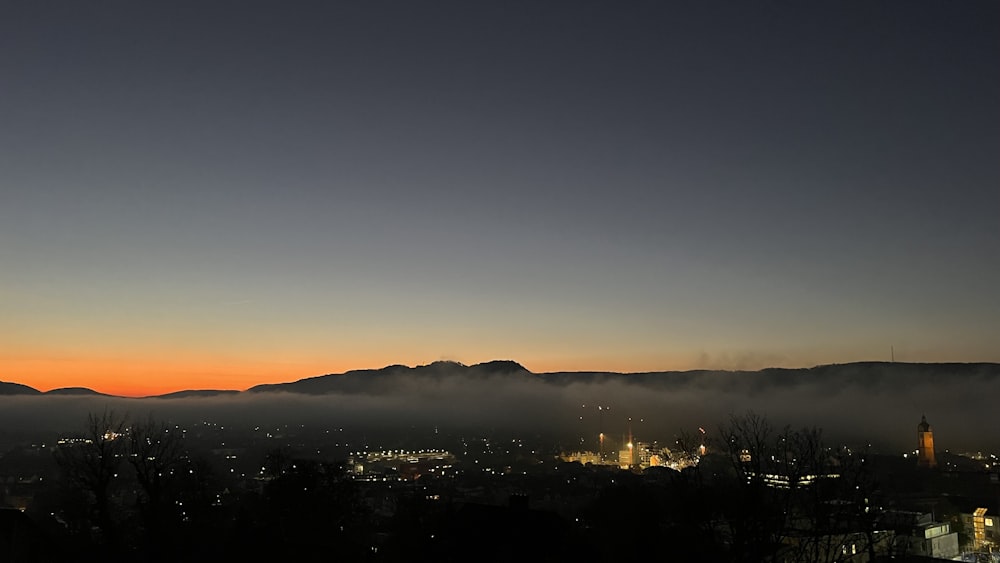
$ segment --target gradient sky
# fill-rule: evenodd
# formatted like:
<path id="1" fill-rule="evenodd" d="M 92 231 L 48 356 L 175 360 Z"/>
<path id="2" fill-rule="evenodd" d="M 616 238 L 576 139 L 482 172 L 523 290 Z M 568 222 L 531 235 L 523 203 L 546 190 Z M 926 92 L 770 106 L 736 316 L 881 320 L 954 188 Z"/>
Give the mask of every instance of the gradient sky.
<path id="1" fill-rule="evenodd" d="M 950 361 L 1000 361 L 1000 4 L 994 1 L 802 2 L 252 2 L 0 2 L 0 379 L 38 387 L 86 386 L 109 393 L 144 395 L 189 388 L 235 389 L 333 372 L 448 359 L 469 363 L 512 358 L 534 371 L 794 367 L 867 360 Z"/>

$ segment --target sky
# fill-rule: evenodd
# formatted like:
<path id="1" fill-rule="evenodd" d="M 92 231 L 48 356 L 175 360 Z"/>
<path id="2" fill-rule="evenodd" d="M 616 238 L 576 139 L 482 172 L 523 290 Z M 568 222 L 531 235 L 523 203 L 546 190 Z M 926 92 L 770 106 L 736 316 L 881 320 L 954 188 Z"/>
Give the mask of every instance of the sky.
<path id="1" fill-rule="evenodd" d="M 581 370 L 638 371 L 799 367 L 866 360 L 1000 362 L 1000 4 L 990 1 L 808 2 L 308 2 L 304 1 L 32 2 L 0 0 L 0 378 L 45 390 L 76 385 L 133 397 L 184 389 L 232 389 L 394 364 L 511 359 L 536 372 Z"/>

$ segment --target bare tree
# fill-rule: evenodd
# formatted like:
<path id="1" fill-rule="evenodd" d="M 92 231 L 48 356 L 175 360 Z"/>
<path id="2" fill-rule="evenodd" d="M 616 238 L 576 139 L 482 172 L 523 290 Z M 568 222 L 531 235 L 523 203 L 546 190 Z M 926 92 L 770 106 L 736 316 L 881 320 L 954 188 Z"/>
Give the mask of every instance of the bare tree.
<path id="1" fill-rule="evenodd" d="M 92 499 L 96 522 L 102 533 L 105 543 L 113 546 L 115 542 L 115 525 L 112 507 L 112 496 L 127 449 L 127 415 L 122 415 L 112 410 L 107 409 L 101 414 L 90 413 L 83 434 L 77 441 L 61 446 L 56 452 L 56 460 L 68 481 L 88 493 Z"/>
<path id="2" fill-rule="evenodd" d="M 888 548 L 878 543 L 882 538 L 876 534 L 876 515 L 873 511 L 872 497 L 876 491 L 868 454 L 845 447 L 829 448 L 823 444 L 822 432 L 816 428 L 775 430 L 764 416 L 749 412 L 742 416 L 732 416 L 722 432 L 736 477 L 728 496 L 733 502 L 727 502 L 723 519 L 728 526 L 732 552 L 736 560 L 826 562 L 873 560 L 877 551 Z"/>
<path id="3" fill-rule="evenodd" d="M 766 417 L 750 411 L 741 416 L 733 415 L 721 430 L 721 441 L 726 447 L 736 478 L 725 495 L 729 501 L 724 504 L 722 516 L 734 560 L 755 561 L 771 560 L 781 545 L 786 527 L 785 499 L 767 486 L 768 475 L 773 474 L 773 463 L 779 459 L 774 444 L 776 431 Z M 778 443 L 788 437 L 784 435 L 777 439 Z"/>
<path id="4" fill-rule="evenodd" d="M 155 421 L 151 415 L 142 423 L 133 425 L 128 431 L 128 460 L 134 471 L 136 480 L 141 489 L 142 494 L 137 501 L 151 546 L 155 546 L 159 539 L 165 511 L 168 507 L 166 495 L 172 472 L 182 461 L 183 451 L 178 432 L 172 432 L 167 423 Z"/>

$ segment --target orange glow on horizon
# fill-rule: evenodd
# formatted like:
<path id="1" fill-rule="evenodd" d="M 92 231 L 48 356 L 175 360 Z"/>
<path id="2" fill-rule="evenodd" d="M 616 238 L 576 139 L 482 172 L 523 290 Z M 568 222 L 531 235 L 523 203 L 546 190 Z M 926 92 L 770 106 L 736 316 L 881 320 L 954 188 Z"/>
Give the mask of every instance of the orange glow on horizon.
<path id="1" fill-rule="evenodd" d="M 125 397 L 143 397 L 185 390 L 243 390 L 259 384 L 286 382 L 331 372 L 307 363 L 255 362 L 251 361 L 169 360 L 118 359 L 98 358 L 12 359 L 3 358 L 6 369 L 4 380 L 29 386 L 43 392 L 66 387 L 85 387 L 101 393 Z"/>
<path id="2" fill-rule="evenodd" d="M 244 390 L 256 385 L 289 382 L 325 374 L 341 373 L 353 370 L 376 369 L 395 364 L 415 366 L 429 364 L 436 359 L 422 359 L 417 361 L 379 360 L 370 357 L 328 360 L 255 361 L 251 359 L 192 357 L 173 355 L 170 359 L 154 358 L 84 357 L 74 355 L 60 356 L 41 354 L 0 357 L 5 370 L 2 380 L 26 385 L 43 392 L 66 387 L 85 387 L 101 393 L 125 397 L 144 397 L 186 390 Z M 532 372 L 567 371 L 660 371 L 684 368 L 643 366 L 639 363 L 587 360 L 569 361 L 551 358 L 523 361 L 516 358 L 499 356 L 465 363 L 469 365 L 494 360 L 516 360 Z"/>
<path id="3" fill-rule="evenodd" d="M 420 366 L 445 358 L 395 358 L 386 360 L 371 352 L 361 357 L 318 358 L 314 356 L 280 361 L 242 357 L 215 357 L 204 354 L 161 353 L 135 357 L 91 357 L 73 354 L 61 355 L 37 351 L 41 353 L 0 356 L 0 362 L 5 368 L 1 380 L 26 385 L 43 392 L 66 387 L 85 387 L 101 393 L 125 397 L 144 397 L 186 390 L 245 390 L 256 385 L 290 382 L 326 374 L 342 373 L 353 370 L 378 369 L 391 365 Z M 510 360 L 518 362 L 534 373 L 557 372 L 609 372 L 628 373 L 704 369 L 692 357 L 658 355 L 609 358 L 593 356 L 573 357 L 566 355 L 519 358 L 501 353 L 474 360 L 459 358 L 454 360 L 468 365 L 495 360 Z"/>

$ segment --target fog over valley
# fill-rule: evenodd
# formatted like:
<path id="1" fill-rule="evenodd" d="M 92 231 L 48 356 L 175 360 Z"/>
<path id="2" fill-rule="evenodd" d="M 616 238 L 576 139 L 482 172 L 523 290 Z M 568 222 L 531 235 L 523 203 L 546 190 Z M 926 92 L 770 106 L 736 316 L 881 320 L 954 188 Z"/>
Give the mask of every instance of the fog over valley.
<path id="1" fill-rule="evenodd" d="M 1000 449 L 1000 438 L 994 431 L 994 402 L 1000 394 L 1000 364 L 940 364 L 856 363 L 801 369 L 776 369 L 753 372 L 698 371 L 633 374 L 597 373 L 532 373 L 513 362 L 491 362 L 470 367 L 444 361 L 414 368 L 399 366 L 329 375 L 238 392 L 189 396 L 126 398 L 84 394 L 0 395 L 0 435 L 7 439 L 72 433 L 81 430 L 89 414 L 112 410 L 138 420 L 150 416 L 172 424 L 191 425 L 206 421 L 238 430 L 292 426 L 318 429 L 343 428 L 345 433 L 390 447 L 394 439 L 415 442 L 427 436 L 474 436 L 485 433 L 535 438 L 565 448 L 594 449 L 600 431 L 615 441 L 631 431 L 637 440 L 670 443 L 679 435 L 705 429 L 710 444 L 730 417 L 751 411 L 765 416 L 776 426 L 819 427 L 827 442 L 866 444 L 889 453 L 914 449 L 916 426 L 923 414 L 933 426 L 939 450 L 970 451 Z"/>

